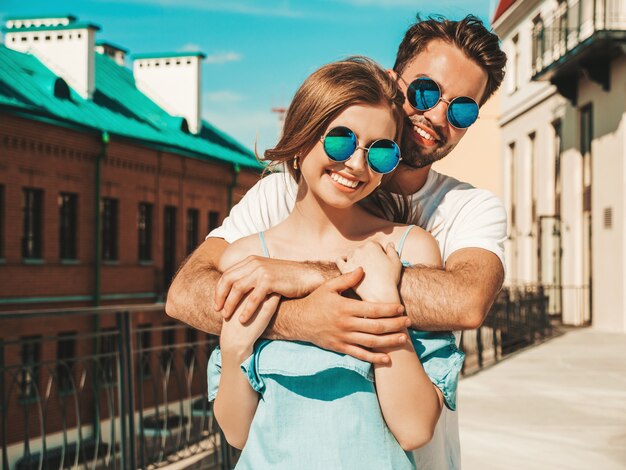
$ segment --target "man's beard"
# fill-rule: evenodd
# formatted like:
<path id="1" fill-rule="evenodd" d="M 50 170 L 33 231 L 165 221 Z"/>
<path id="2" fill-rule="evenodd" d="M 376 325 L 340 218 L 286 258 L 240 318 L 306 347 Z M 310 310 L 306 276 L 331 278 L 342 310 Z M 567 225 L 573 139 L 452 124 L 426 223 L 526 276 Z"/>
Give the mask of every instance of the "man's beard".
<path id="1" fill-rule="evenodd" d="M 441 132 L 437 132 L 438 136 L 438 142 L 435 149 L 431 149 L 423 147 L 416 143 L 411 134 L 413 126 L 409 120 L 406 125 L 405 131 L 402 138 L 402 163 L 412 168 L 419 169 L 430 165 L 443 158 L 450 153 L 454 146 L 448 145 L 447 140 L 442 136 Z"/>

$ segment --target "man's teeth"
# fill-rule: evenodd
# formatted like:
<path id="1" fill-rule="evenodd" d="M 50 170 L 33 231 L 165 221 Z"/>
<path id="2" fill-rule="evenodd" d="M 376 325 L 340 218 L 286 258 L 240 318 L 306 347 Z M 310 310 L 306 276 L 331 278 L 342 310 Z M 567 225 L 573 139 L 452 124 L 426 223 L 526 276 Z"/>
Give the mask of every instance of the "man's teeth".
<path id="1" fill-rule="evenodd" d="M 330 176 L 332 180 L 340 184 L 351 188 L 355 188 L 357 187 L 359 182 L 357 181 L 352 181 L 345 178 L 336 173 L 331 173 Z"/>
<path id="2" fill-rule="evenodd" d="M 434 137 L 419 127 L 415 126 L 414 125 L 414 129 L 416 133 L 422 137 L 427 140 L 434 141 L 435 139 Z"/>

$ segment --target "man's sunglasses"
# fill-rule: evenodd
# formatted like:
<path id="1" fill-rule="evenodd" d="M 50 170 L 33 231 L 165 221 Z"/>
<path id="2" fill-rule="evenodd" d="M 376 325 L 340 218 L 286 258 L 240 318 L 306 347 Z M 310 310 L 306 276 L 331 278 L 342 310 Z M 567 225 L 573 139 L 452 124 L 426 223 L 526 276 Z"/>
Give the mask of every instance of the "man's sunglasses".
<path id="1" fill-rule="evenodd" d="M 479 112 L 479 107 L 475 100 L 466 96 L 457 97 L 451 100 L 447 100 L 442 97 L 441 90 L 437 82 L 427 77 L 419 77 L 408 84 L 401 76 L 400 78 L 407 87 L 407 97 L 409 102 L 412 107 L 419 111 L 426 111 L 432 109 L 441 101 L 448 103 L 447 117 L 450 124 L 454 127 L 460 129 L 466 129 L 476 122 Z"/>
<path id="2" fill-rule="evenodd" d="M 358 149 L 363 149 L 367 154 L 367 160 L 368 164 L 373 171 L 380 174 L 387 174 L 394 170 L 398 165 L 401 159 L 401 155 L 399 147 L 393 140 L 385 139 L 376 140 L 367 147 L 360 147 L 355 133 L 350 129 L 340 125 L 329 130 L 322 140 L 324 150 L 328 158 L 336 162 L 344 162 L 351 158 Z"/>

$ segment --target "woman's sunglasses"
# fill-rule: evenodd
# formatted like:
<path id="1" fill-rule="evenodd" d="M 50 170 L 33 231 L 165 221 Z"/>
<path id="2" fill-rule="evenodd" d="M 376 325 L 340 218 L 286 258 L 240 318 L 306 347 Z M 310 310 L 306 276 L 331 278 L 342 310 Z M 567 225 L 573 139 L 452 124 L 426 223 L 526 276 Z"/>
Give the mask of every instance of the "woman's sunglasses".
<path id="1" fill-rule="evenodd" d="M 344 162 L 351 158 L 358 149 L 362 149 L 366 152 L 368 165 L 375 172 L 381 174 L 387 174 L 394 170 L 398 165 L 401 159 L 401 155 L 399 147 L 393 140 L 385 139 L 376 140 L 367 147 L 359 147 L 356 135 L 352 130 L 343 126 L 339 126 L 329 130 L 322 140 L 323 144 L 324 150 L 328 158 L 336 162 Z"/>
<path id="2" fill-rule="evenodd" d="M 432 109 L 441 101 L 448 103 L 447 115 L 448 121 L 453 127 L 461 129 L 466 129 L 476 122 L 479 112 L 479 107 L 475 100 L 466 96 L 457 97 L 451 100 L 447 100 L 443 98 L 439 85 L 433 80 L 427 77 L 418 77 L 409 84 L 401 76 L 400 78 L 407 86 L 407 97 L 409 102 L 412 107 L 419 111 L 426 111 Z"/>

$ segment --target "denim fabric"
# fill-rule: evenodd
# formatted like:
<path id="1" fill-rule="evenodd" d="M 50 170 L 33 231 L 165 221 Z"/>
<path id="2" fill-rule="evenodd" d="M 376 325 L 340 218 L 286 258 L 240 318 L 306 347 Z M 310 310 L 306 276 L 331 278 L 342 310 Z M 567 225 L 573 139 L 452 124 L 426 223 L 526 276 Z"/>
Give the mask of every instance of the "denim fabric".
<path id="1" fill-rule="evenodd" d="M 261 396 L 246 445 L 237 464 L 236 469 L 298 469 L 307 470 L 346 469 L 351 470 L 416 469 L 412 453 L 403 451 L 385 424 L 376 395 L 372 365 L 349 356 L 322 349 L 308 343 L 261 340 L 255 347 L 255 351 L 241 366 L 251 385 Z M 454 336 L 450 333 L 430 333 L 409 331 L 412 341 L 425 370 L 435 385 L 441 389 L 448 407 L 454 410 L 458 377 L 464 356 L 455 346 Z M 211 356 L 208 368 L 209 399 L 214 400 L 218 388 L 221 364 L 221 354 L 218 347 Z"/>

